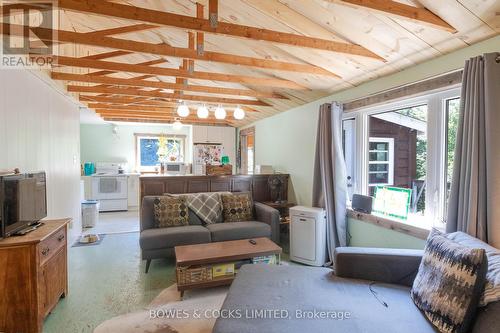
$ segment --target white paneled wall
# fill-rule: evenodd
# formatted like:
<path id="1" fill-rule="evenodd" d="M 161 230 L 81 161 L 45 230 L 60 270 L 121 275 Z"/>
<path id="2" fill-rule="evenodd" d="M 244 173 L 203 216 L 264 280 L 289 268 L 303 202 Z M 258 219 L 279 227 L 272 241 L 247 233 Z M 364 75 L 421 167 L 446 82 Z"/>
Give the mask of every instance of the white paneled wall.
<path id="1" fill-rule="evenodd" d="M 20 168 L 21 172 L 42 171 L 47 171 L 47 196 L 48 214 L 50 218 L 67 217 L 73 218 L 70 233 L 73 238 L 81 233 L 80 208 L 80 179 L 79 110 L 76 104 L 49 84 L 49 79 L 45 75 L 23 70 L 0 70 L 0 169 L 13 168 Z"/>

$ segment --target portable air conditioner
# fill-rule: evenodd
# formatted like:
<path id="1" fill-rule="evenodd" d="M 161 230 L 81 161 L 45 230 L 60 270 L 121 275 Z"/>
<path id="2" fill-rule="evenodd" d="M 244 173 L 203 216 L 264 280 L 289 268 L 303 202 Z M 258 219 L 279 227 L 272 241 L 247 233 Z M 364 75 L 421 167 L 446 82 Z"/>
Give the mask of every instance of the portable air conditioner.
<path id="1" fill-rule="evenodd" d="M 326 262 L 327 258 L 326 239 L 326 213 L 324 209 L 318 208 L 299 206 L 290 208 L 290 258 L 293 261 L 313 266 L 323 266 Z"/>

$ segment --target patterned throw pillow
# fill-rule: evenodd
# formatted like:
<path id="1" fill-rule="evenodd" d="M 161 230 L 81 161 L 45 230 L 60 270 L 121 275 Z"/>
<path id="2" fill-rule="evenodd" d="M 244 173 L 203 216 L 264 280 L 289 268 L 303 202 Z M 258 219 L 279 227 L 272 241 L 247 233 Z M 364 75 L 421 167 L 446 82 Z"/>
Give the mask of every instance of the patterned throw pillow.
<path id="1" fill-rule="evenodd" d="M 223 212 L 224 222 L 234 222 L 253 221 L 253 204 L 252 199 L 249 193 L 234 193 L 232 194 L 222 194 L 221 199 L 223 208 Z"/>
<path id="2" fill-rule="evenodd" d="M 440 332 L 453 333 L 460 333 L 467 332 L 475 314 L 479 299 L 484 285 L 487 266 L 487 261 L 484 249 L 474 249 L 465 247 L 441 235 L 437 234 L 428 238 L 423 257 L 411 290 L 411 298 L 428 319 Z"/>
<path id="3" fill-rule="evenodd" d="M 185 198 L 181 197 L 176 197 L 163 196 L 157 197 L 154 201 L 154 217 L 156 224 L 156 228 L 162 228 L 188 225 L 189 220 L 188 209 Z"/>

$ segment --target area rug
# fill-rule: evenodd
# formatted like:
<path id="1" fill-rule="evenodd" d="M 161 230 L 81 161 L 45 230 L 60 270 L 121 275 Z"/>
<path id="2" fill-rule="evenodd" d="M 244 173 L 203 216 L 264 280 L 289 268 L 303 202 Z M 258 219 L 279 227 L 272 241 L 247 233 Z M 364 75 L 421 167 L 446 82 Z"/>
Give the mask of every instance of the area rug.
<path id="1" fill-rule="evenodd" d="M 229 287 L 222 287 L 202 289 L 186 291 L 182 302 L 176 285 L 176 283 L 160 293 L 144 311 L 135 312 L 116 317 L 106 321 L 99 325 L 94 331 L 94 333 L 208 333 L 212 332 L 215 321 L 215 315 L 220 309 L 228 291 Z"/>

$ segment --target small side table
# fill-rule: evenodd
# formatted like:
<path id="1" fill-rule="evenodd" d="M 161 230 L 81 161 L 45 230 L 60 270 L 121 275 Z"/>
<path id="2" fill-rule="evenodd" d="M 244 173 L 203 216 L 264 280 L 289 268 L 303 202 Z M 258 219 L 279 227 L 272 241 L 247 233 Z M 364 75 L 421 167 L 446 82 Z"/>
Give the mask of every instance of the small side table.
<path id="1" fill-rule="evenodd" d="M 280 224 L 288 224 L 289 222 L 289 218 L 288 220 L 289 214 L 289 208 L 296 206 L 296 204 L 291 202 L 285 202 L 279 203 L 268 201 L 269 202 L 264 202 L 262 203 L 278 210 L 280 213 Z"/>

